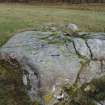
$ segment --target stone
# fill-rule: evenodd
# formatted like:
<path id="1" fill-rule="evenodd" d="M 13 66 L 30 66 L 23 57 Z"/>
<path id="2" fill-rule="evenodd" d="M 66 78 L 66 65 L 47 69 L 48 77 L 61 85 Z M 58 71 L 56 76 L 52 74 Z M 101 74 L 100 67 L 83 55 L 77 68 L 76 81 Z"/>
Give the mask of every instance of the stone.
<path id="1" fill-rule="evenodd" d="M 77 25 L 75 24 L 69 23 L 71 24 L 66 25 L 65 30 L 64 30 L 67 34 L 71 35 L 75 35 L 73 36 L 78 35 L 79 29 Z"/>
<path id="2" fill-rule="evenodd" d="M 90 82 L 93 78 L 96 79 L 94 78 L 99 78 L 103 76 L 105 73 L 104 71 L 103 73 L 101 69 L 101 65 L 100 61 L 91 61 L 86 65 L 85 66 L 82 71 L 79 78 L 80 78 L 80 82 L 81 84 Z M 86 66 L 87 66 L 87 67 L 86 68 Z"/>
<path id="3" fill-rule="evenodd" d="M 42 105 L 46 104 L 49 104 L 44 101 L 44 97 L 47 95 L 51 94 L 54 98 L 51 100 L 57 100 L 57 98 L 64 98 L 64 94 L 61 88 L 67 84 L 68 84 L 72 85 L 78 83 L 81 85 L 89 82 L 93 79 L 96 78 L 100 78 L 100 77 L 105 75 L 105 62 L 104 58 L 105 54 L 105 38 L 104 34 L 101 34 L 101 39 L 98 35 L 91 33 L 89 34 L 93 34 L 92 38 L 91 35 L 85 38 L 86 37 L 81 37 L 82 35 L 80 37 L 64 36 L 61 40 L 61 34 L 58 32 L 56 35 L 51 32 L 30 31 L 24 31 L 26 32 L 17 33 L 0 48 L 0 65 L 5 67 L 6 68 L 8 72 L 12 70 L 11 68 L 18 68 L 18 66 L 20 66 L 20 70 L 22 74 L 22 79 L 24 87 L 32 102 L 33 101 L 38 100 L 38 102 Z M 9 69 L 8 66 L 10 67 Z M 56 99 L 55 98 L 56 95 Z"/>
<path id="4" fill-rule="evenodd" d="M 87 42 L 91 50 L 91 51 L 93 58 L 93 59 L 97 59 L 100 60 L 105 59 L 105 40 L 99 39 L 89 39 Z"/>
<path id="5" fill-rule="evenodd" d="M 74 38 L 73 40 L 75 47 L 75 49 L 80 56 L 85 57 L 88 59 L 92 58 L 91 57 L 91 55 L 88 47 L 85 40 L 84 40 L 80 38 Z"/>

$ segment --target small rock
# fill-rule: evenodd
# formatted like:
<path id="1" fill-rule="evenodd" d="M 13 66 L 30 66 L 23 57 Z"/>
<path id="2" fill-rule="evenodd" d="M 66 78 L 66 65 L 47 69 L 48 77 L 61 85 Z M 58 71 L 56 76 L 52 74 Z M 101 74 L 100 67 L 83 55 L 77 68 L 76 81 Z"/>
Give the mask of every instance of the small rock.
<path id="1" fill-rule="evenodd" d="M 67 26 L 66 24 L 65 31 L 66 33 L 70 35 L 78 35 L 79 29 L 77 25 L 75 24 L 68 24 Z"/>

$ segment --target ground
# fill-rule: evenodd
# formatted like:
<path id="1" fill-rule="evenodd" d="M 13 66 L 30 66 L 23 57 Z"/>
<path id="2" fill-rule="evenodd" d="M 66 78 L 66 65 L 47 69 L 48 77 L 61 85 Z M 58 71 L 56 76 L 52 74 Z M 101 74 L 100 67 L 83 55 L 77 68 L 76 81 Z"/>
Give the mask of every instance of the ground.
<path id="1" fill-rule="evenodd" d="M 88 4 L 78 5 L 52 5 L 54 6 L 48 5 L 36 5 L 14 4 L 0 4 L 0 45 L 4 43 L 11 35 L 13 35 L 12 33 L 16 32 L 19 30 L 21 30 L 29 28 L 37 28 L 44 23 L 51 22 L 56 23 L 61 25 L 62 24 L 73 23 L 77 24 L 80 28 L 81 31 L 85 31 L 100 32 L 104 32 L 105 30 L 105 4 L 94 4 L 86 5 Z"/>

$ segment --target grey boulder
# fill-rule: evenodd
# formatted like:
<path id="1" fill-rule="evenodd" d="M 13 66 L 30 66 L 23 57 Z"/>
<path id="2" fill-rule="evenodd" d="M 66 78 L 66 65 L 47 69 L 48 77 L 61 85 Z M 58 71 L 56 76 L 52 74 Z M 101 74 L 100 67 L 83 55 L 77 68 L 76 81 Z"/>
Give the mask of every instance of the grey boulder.
<path id="1" fill-rule="evenodd" d="M 90 81 L 95 78 L 99 78 L 105 74 L 105 34 L 103 33 L 96 34 L 91 37 L 91 35 L 87 37 L 85 37 L 81 35 L 76 37 L 74 36 L 63 36 L 63 39 L 60 32 L 56 33 L 50 32 L 30 31 L 25 31 L 27 32 L 23 32 L 15 34 L 8 42 L 1 47 L 0 52 L 0 65 L 5 64 L 5 68 L 7 66 L 6 63 L 8 63 L 11 68 L 15 68 L 19 65 L 21 66 L 20 69 L 22 72 L 22 80 L 28 95 L 32 101 L 37 100 L 42 104 L 48 104 L 43 99 L 43 97 L 48 96 L 46 95 L 52 94 L 54 100 L 55 98 L 55 101 L 57 97 L 61 97 L 58 91 L 61 91 L 63 86 L 66 84 L 70 84 L 71 85 L 77 82 L 82 85 L 84 83 L 86 83 Z M 102 36 L 101 38 L 97 36 Z M 8 69 L 8 73 L 10 69 Z"/>

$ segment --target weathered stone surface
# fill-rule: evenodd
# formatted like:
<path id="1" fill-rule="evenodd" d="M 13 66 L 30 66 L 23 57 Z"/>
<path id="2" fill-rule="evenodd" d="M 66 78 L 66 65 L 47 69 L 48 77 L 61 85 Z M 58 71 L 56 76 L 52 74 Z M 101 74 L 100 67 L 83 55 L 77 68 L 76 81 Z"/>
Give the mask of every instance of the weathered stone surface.
<path id="1" fill-rule="evenodd" d="M 86 64 L 82 71 L 79 78 L 80 78 L 80 81 L 83 85 L 83 83 L 87 83 L 90 82 L 93 78 L 96 79 L 94 78 L 99 78 L 103 76 L 104 74 L 105 76 L 105 70 L 103 70 L 102 66 L 100 61 L 91 61 L 87 63 L 87 66 Z"/>
<path id="2" fill-rule="evenodd" d="M 22 67 L 20 68 L 23 73 L 23 83 L 26 89 L 28 94 L 30 97 L 32 101 L 37 100 L 43 105 L 44 103 L 42 99 L 42 97 L 43 97 L 49 94 L 49 93 L 55 96 L 59 97 L 58 90 L 61 90 L 62 86 L 66 84 L 71 84 L 71 85 L 77 82 L 81 84 L 86 83 L 91 81 L 92 79 L 101 77 L 101 76 L 105 75 L 105 63 L 104 59 L 105 53 L 105 34 L 101 34 L 101 38 L 96 35 L 96 33 L 93 37 L 89 36 L 85 38 L 85 36 L 81 37 L 83 35 L 81 35 L 77 37 L 73 37 L 63 36 L 63 38 L 61 38 L 61 36 L 60 32 L 56 33 L 50 32 L 29 31 L 28 31 L 24 32 L 22 32 L 13 36 L 6 44 L 1 47 L 0 52 L 0 62 L 1 66 L 4 63 L 6 68 L 7 65 L 5 63 L 8 63 L 13 69 L 13 67 L 17 68 L 18 64 Z"/>
<path id="3" fill-rule="evenodd" d="M 73 40 L 75 47 L 76 50 L 79 55 L 87 58 L 88 59 L 92 58 L 91 57 L 91 55 L 88 47 L 85 41 L 86 40 L 84 40 L 80 38 L 74 38 Z"/>
<path id="4" fill-rule="evenodd" d="M 87 42 L 91 50 L 93 57 L 93 59 L 97 59 L 100 60 L 105 59 L 105 40 L 97 39 L 89 39 Z"/>

